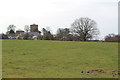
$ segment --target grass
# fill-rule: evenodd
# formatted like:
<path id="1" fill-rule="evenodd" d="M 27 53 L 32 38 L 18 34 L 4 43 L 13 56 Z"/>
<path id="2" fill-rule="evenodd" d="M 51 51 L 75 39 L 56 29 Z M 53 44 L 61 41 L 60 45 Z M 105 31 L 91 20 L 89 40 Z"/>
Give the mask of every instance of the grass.
<path id="1" fill-rule="evenodd" d="M 24 40 L 3 40 L 2 50 L 3 52 L 3 78 L 109 78 L 118 77 L 116 74 L 115 77 L 112 73 L 113 70 L 118 70 L 118 43 L 114 43 L 90 42 L 84 42 L 64 41 L 42 41 Z M 91 70 L 95 70 L 97 69 L 101 69 L 105 71 L 105 73 L 87 73 L 87 71 Z"/>

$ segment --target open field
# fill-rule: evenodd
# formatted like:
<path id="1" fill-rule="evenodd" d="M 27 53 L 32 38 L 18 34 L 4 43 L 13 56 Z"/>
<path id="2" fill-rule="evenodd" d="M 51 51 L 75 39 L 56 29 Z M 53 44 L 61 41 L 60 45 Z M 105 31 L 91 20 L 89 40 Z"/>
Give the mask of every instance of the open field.
<path id="1" fill-rule="evenodd" d="M 2 50 L 3 52 L 3 78 L 105 78 L 118 77 L 118 75 L 116 75 L 118 68 L 118 44 L 116 43 L 112 43 L 92 42 L 81 42 L 61 41 L 41 41 L 25 40 L 3 40 Z"/>

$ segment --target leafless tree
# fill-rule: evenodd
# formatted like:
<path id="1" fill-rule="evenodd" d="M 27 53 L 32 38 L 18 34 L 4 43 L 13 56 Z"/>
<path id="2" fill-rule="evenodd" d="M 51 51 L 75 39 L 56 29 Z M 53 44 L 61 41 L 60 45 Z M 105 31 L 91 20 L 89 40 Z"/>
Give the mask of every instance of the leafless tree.
<path id="1" fill-rule="evenodd" d="M 73 37 L 70 33 L 70 29 L 68 28 L 60 28 L 57 30 L 56 39 L 58 40 L 71 41 Z"/>
<path id="2" fill-rule="evenodd" d="M 54 37 L 50 31 L 48 31 L 44 28 L 42 29 L 43 35 L 43 40 L 54 40 Z"/>
<path id="3" fill-rule="evenodd" d="M 105 41 L 108 42 L 120 42 L 120 35 L 116 35 L 112 33 L 113 34 L 107 34 L 109 35 L 105 36 Z"/>
<path id="4" fill-rule="evenodd" d="M 7 29 L 8 31 L 12 30 L 15 31 L 16 26 L 12 24 L 10 25 L 9 25 Z"/>
<path id="5" fill-rule="evenodd" d="M 86 17 L 85 18 L 81 18 L 77 19 L 73 22 L 71 26 L 72 28 L 72 30 L 74 34 L 79 36 L 81 40 L 82 41 L 86 41 L 93 38 L 94 37 L 99 34 L 99 30 L 97 29 L 97 25 L 95 21 Z"/>
<path id="6" fill-rule="evenodd" d="M 8 26 L 7 29 L 7 34 L 9 34 L 13 33 L 14 35 L 16 26 L 12 24 Z"/>
<path id="7" fill-rule="evenodd" d="M 27 32 L 31 31 L 30 30 L 29 26 L 27 25 L 25 25 L 24 30 Z"/>

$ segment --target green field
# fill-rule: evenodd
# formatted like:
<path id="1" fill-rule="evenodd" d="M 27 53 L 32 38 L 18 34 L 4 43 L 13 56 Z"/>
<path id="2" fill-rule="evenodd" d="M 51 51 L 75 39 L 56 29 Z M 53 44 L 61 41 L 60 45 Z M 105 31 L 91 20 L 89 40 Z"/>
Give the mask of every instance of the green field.
<path id="1" fill-rule="evenodd" d="M 118 75 L 115 75 L 117 70 L 118 70 L 118 43 L 95 42 L 84 42 L 64 41 L 55 41 L 35 40 L 3 40 L 2 50 L 3 60 L 3 78 L 107 78 L 118 77 Z M 98 71 L 94 72 L 95 71 L 93 70 L 102 70 L 103 72 Z M 93 72 L 89 72 L 92 71 L 93 71 Z"/>

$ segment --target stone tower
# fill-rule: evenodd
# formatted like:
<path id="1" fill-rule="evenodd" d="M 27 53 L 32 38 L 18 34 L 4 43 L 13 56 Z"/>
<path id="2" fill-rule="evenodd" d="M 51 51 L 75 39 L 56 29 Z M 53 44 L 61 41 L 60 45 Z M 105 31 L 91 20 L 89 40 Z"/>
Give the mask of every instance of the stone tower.
<path id="1" fill-rule="evenodd" d="M 38 25 L 34 24 L 30 25 L 30 32 L 38 32 Z"/>

